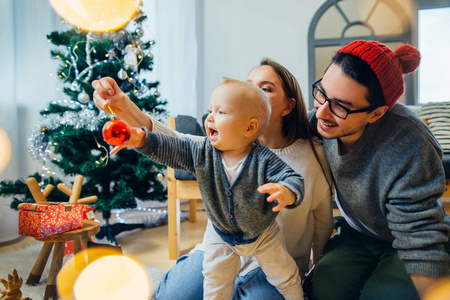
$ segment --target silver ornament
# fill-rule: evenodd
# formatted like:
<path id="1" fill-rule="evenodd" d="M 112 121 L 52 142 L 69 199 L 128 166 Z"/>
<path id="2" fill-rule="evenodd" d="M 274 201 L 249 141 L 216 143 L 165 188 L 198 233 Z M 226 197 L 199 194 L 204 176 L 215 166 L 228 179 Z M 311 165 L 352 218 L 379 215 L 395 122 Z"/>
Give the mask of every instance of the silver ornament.
<path id="1" fill-rule="evenodd" d="M 126 53 L 123 59 L 124 59 L 124 64 L 128 66 L 133 72 L 137 72 L 138 70 L 138 63 L 137 56 L 138 50 L 134 45 L 130 44 L 128 44 L 125 48 L 125 53 Z"/>
<path id="2" fill-rule="evenodd" d="M 128 75 L 126 71 L 122 69 L 120 69 L 117 75 L 119 79 L 124 80 L 126 80 L 128 77 Z"/>
<path id="3" fill-rule="evenodd" d="M 142 28 L 137 28 L 136 31 L 135 31 L 138 36 L 141 37 L 144 35 L 144 32 Z"/>
<path id="4" fill-rule="evenodd" d="M 156 176 L 157 180 L 161 182 L 162 181 L 166 178 L 165 177 L 163 173 L 158 173 Z"/>
<path id="5" fill-rule="evenodd" d="M 79 102 L 84 103 L 90 102 L 89 101 L 90 99 L 88 94 L 84 92 L 80 92 L 82 93 L 78 94 L 78 98 L 77 96 Z"/>

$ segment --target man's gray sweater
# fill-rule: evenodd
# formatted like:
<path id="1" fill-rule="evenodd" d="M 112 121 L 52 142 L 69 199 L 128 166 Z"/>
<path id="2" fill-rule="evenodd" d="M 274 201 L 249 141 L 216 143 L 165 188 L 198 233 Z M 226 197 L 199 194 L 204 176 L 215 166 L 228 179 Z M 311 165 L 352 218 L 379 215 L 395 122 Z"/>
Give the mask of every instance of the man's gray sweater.
<path id="1" fill-rule="evenodd" d="M 338 139 L 323 139 L 324 147 L 330 166 L 336 190 L 336 199 L 343 216 L 352 228 L 362 233 L 380 240 L 391 242 L 393 247 L 397 249 L 399 257 L 404 261 L 408 272 L 436 276 L 446 275 L 448 255 L 443 248 L 443 242 L 449 241 L 450 218 L 446 215 L 442 204 L 438 199 L 444 191 L 444 172 L 442 162 L 442 151 L 437 141 L 429 129 L 419 117 L 404 105 L 398 103 L 377 122 L 368 125 L 365 131 L 352 150 L 347 155 L 339 155 Z M 317 119 L 313 115 L 312 124 L 316 129 Z"/>
<path id="2" fill-rule="evenodd" d="M 143 128 L 146 132 L 146 143 L 138 151 L 155 161 L 173 168 L 186 170 L 194 174 L 197 179 L 207 215 L 221 236 L 227 243 L 238 244 L 252 242 L 275 220 L 277 213 L 271 210 L 277 204 L 266 202 L 267 195 L 258 192 L 257 187 L 270 182 L 279 183 L 290 189 L 296 196 L 296 202 L 287 208 L 297 207 L 301 202 L 304 194 L 304 187 L 302 175 L 295 173 L 292 169 L 265 146 L 255 145 L 244 161 L 241 171 L 235 181 L 230 186 L 221 162 L 220 152 L 211 145 L 210 141 L 206 138 L 202 141 L 193 141 L 187 138 L 179 138 L 151 132 Z"/>

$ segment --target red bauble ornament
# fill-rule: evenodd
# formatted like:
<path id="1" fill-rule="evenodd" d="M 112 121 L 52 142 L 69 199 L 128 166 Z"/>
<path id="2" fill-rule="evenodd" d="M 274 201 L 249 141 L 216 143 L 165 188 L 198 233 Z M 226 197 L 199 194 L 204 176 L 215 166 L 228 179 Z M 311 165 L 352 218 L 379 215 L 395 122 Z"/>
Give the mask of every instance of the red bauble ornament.
<path id="1" fill-rule="evenodd" d="M 120 145 L 124 143 L 129 140 L 130 136 L 130 129 L 127 123 L 121 120 L 116 119 L 108 121 L 103 127 L 102 132 L 104 141 L 111 145 L 116 146 Z"/>

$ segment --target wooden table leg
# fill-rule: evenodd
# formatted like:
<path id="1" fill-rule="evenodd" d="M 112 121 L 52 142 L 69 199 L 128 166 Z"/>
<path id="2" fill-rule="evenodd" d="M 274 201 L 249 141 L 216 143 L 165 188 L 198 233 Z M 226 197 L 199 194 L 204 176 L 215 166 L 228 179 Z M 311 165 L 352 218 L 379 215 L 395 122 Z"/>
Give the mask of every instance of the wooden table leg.
<path id="1" fill-rule="evenodd" d="M 88 249 L 88 241 L 91 241 L 91 237 L 87 237 L 89 238 L 82 239 L 81 241 L 84 248 L 84 249 Z"/>
<path id="2" fill-rule="evenodd" d="M 73 240 L 74 255 L 83 250 L 82 242 L 81 239 L 76 239 L 78 240 Z"/>
<path id="3" fill-rule="evenodd" d="M 44 296 L 44 300 L 53 299 L 58 299 L 56 284 L 56 277 L 62 266 L 63 259 L 64 253 L 65 242 L 55 242 L 55 247 L 53 255 L 51 267 L 49 272 L 49 276 L 47 282 L 47 284 Z"/>
<path id="4" fill-rule="evenodd" d="M 34 265 L 26 282 L 27 285 L 37 285 L 39 282 L 44 269 L 49 257 L 51 251 L 53 246 L 53 242 L 45 242 L 38 256 Z"/>
<path id="5" fill-rule="evenodd" d="M 80 239 L 76 239 L 78 240 L 73 240 L 74 250 L 74 272 L 80 272 L 86 267 L 88 262 L 87 260 L 86 253 L 79 253 L 83 251 L 82 240 Z"/>

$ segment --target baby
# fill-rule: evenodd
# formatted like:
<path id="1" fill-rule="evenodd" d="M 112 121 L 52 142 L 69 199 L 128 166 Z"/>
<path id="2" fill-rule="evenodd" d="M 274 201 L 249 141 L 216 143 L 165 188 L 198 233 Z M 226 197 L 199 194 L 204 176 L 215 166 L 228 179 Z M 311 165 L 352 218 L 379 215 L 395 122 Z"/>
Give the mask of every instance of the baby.
<path id="1" fill-rule="evenodd" d="M 146 129 L 131 128 L 131 139 L 111 152 L 115 153 L 124 147 L 138 147 L 138 151 L 155 161 L 175 168 L 188 170 L 196 176 L 204 203 L 208 221 L 203 243 L 205 252 L 203 264 L 204 286 L 204 299 L 232 299 L 234 290 L 234 282 L 240 269 L 240 256 L 256 257 L 260 266 L 270 283 L 275 286 L 285 299 L 303 299 L 301 281 L 296 263 L 286 251 L 275 218 L 283 207 L 294 208 L 302 202 L 304 191 L 303 178 L 267 148 L 255 143 L 267 126 L 270 116 L 270 101 L 266 94 L 254 84 L 225 78 L 211 94 L 209 106 L 209 113 L 205 121 L 207 137 L 202 141 L 193 141 L 187 138 L 178 138 L 151 132 Z"/>

